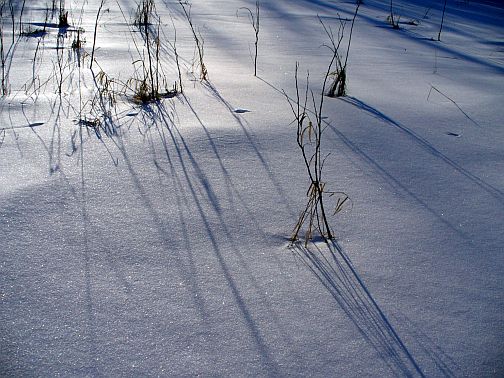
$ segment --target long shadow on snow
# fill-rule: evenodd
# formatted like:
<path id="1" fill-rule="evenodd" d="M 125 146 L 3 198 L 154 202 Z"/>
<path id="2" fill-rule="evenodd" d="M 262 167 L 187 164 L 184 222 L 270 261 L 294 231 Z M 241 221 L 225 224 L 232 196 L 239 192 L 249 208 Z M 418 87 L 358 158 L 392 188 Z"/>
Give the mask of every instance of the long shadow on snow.
<path id="1" fill-rule="evenodd" d="M 155 162 L 156 168 L 160 171 L 167 177 L 172 177 L 175 186 L 179 188 L 181 194 L 187 191 L 179 178 L 173 162 L 171 158 L 163 129 L 166 128 L 170 134 L 171 141 L 176 148 L 179 163 L 183 166 L 184 178 L 190 187 L 192 196 L 191 201 L 195 200 L 199 202 L 196 189 L 198 182 L 192 183 L 190 177 L 187 173 L 186 166 L 183 158 L 182 151 L 190 156 L 189 161 L 195 170 L 202 171 L 195 158 L 190 151 L 189 145 L 184 139 L 182 134 L 162 104 L 155 104 L 159 112 L 159 117 L 163 121 L 159 126 L 157 121 L 153 120 L 156 127 L 163 142 L 166 155 L 168 159 L 170 168 L 170 173 L 163 169 L 160 163 Z M 241 265 L 244 269 L 245 274 L 256 290 L 257 296 L 261 298 L 261 302 L 269 311 L 270 323 L 275 325 L 281 332 L 282 337 L 286 345 L 292 345 L 292 341 L 285 330 L 281 322 L 276 314 L 272 309 L 268 300 L 262 293 L 263 291 L 252 273 L 249 265 L 244 259 L 239 247 L 241 245 L 235 237 L 233 233 L 228 227 L 224 218 L 224 212 L 218 211 L 221 209 L 213 205 L 219 223 L 226 236 L 226 241 L 232 244 L 233 248 L 234 256 L 238 258 Z M 222 158 L 209 130 L 197 113 L 188 97 L 184 95 L 185 103 L 189 108 L 203 129 L 208 139 L 209 144 L 218 162 L 223 175 L 227 184 L 227 195 L 233 204 L 234 203 L 232 199 L 235 195 L 239 201 L 239 207 L 245 210 L 246 214 L 246 218 L 251 220 L 254 225 L 254 230 L 258 231 L 263 240 L 267 240 L 269 237 L 264 232 L 261 225 L 254 215 L 252 211 L 240 192 L 236 187 L 230 174 L 225 166 Z M 301 362 L 305 359 L 303 356 L 294 351 L 296 355 L 296 360 Z M 234 214 L 234 219 L 239 219 L 239 215 L 232 205 Z M 183 212 L 179 210 L 182 224 L 186 223 L 183 219 Z M 271 258 L 278 263 L 281 261 L 274 255 Z M 210 229 L 210 222 L 203 218 L 205 223 Z M 205 217 L 205 213 L 200 211 L 201 218 Z M 187 200 L 185 201 L 186 207 L 188 206 Z M 186 248 L 190 249 L 189 244 Z"/>
<path id="2" fill-rule="evenodd" d="M 246 201 L 241 194 L 240 190 L 235 187 L 232 177 L 225 166 L 217 145 L 214 140 L 210 131 L 201 118 L 192 104 L 190 98 L 184 94 L 183 96 L 185 103 L 189 108 L 207 136 L 210 147 L 216 158 L 224 178 L 227 184 L 227 195 L 233 205 L 234 203 L 233 198 L 235 195 L 240 202 L 238 206 L 246 211 L 247 218 L 253 222 L 255 230 L 259 232 L 261 237 L 266 241 L 269 237 L 265 233 L 260 222 L 256 218 Z M 229 102 L 225 100 L 210 82 L 204 83 L 210 91 L 210 92 L 218 101 L 223 103 L 226 108 L 241 127 L 247 141 L 247 147 L 252 147 L 254 152 L 258 157 L 268 175 L 272 180 L 273 184 L 277 187 L 281 200 L 285 200 L 281 187 L 272 174 L 268 164 L 262 155 L 245 126 L 241 117 L 234 112 L 234 109 Z M 196 165 L 195 169 L 201 171 L 181 133 L 175 125 L 174 120 L 170 118 L 165 109 L 162 107 L 160 113 L 163 119 L 165 125 L 172 125 L 174 132 L 169 131 L 175 147 L 179 145 L 178 141 L 173 137 L 175 133 L 181 141 L 185 151 L 190 157 L 191 164 Z M 177 150 L 181 164 L 185 164 L 179 151 Z M 293 213 L 286 200 L 285 202 L 286 206 L 293 217 Z M 223 214 L 219 213 L 220 218 L 219 221 L 224 224 Z M 178 175 L 176 174 L 170 161 L 172 175 Z M 228 239 L 232 238 L 232 234 L 226 229 L 228 235 Z M 275 262 L 280 262 L 276 256 L 272 256 Z M 257 286 L 253 277 L 249 275 L 255 286 Z M 239 214 L 234 213 L 237 220 Z M 167 155 L 169 155 L 168 149 L 165 148 Z M 161 170 L 160 166 L 156 164 L 157 168 Z M 181 191 L 184 188 L 180 186 Z M 279 325 L 278 321 L 275 325 Z M 243 260 L 240 259 L 243 265 Z"/>
<path id="3" fill-rule="evenodd" d="M 502 1 L 486 1 L 477 0 L 475 1 L 464 1 L 448 2 L 445 16 L 447 22 L 442 29 L 454 21 L 458 22 L 462 20 L 468 23 L 470 22 L 481 25 L 484 27 L 493 26 L 503 27 L 502 20 L 495 8 L 502 10 Z M 428 1 L 422 0 L 401 0 L 401 4 L 395 3 L 394 12 L 403 17 L 419 18 L 426 16 L 426 11 L 436 23 L 441 21 L 443 5 L 443 1 L 432 0 Z M 382 1 L 368 0 L 366 6 L 382 11 L 384 15 L 390 14 L 390 3 Z M 410 13 L 416 10 L 417 14 L 413 17 Z M 327 0 L 315 0 L 318 2 L 327 2 Z M 404 12 L 408 10 L 408 15 Z"/>
<path id="4" fill-rule="evenodd" d="M 161 241 L 164 248 L 169 245 L 176 242 L 168 237 L 172 233 L 156 210 L 154 205 L 150 199 L 146 190 L 133 166 L 129 157 L 125 146 L 120 139 L 115 143 L 120 152 L 131 176 L 131 178 L 139 194 L 145 208 L 151 216 Z M 207 318 L 209 314 L 205 307 L 202 297 L 200 289 L 195 278 L 195 268 L 190 255 L 190 263 L 187 268 L 184 264 L 181 256 L 174 256 L 173 251 L 166 249 L 166 252 L 169 259 L 181 272 L 187 286 L 191 288 L 192 295 L 195 305 L 203 319 Z M 189 236 L 187 233 L 183 240 L 188 240 Z M 180 249 L 176 248 L 173 250 L 177 251 Z M 185 230 L 185 222 L 183 226 Z"/>
<path id="5" fill-rule="evenodd" d="M 91 251 L 88 234 L 89 236 L 90 221 L 87 209 L 87 198 L 85 174 L 85 167 L 82 128 L 79 129 L 80 153 L 80 162 L 79 166 L 80 172 L 80 184 L 81 198 L 77 199 L 80 202 L 82 221 L 83 240 L 82 240 L 84 256 L 85 301 L 86 305 L 85 314 L 87 318 L 88 338 L 88 366 L 80 368 L 88 374 L 96 376 L 100 375 L 97 363 L 99 360 L 98 354 L 97 333 L 97 325 L 96 310 L 93 299 L 92 288 L 92 278 L 91 265 L 92 267 Z"/>
<path id="6" fill-rule="evenodd" d="M 458 172 L 470 180 L 479 187 L 487 192 L 500 202 L 502 204 L 504 204 L 504 192 L 486 182 L 459 165 L 447 156 L 433 146 L 426 140 L 407 127 L 395 121 L 375 108 L 354 97 L 346 97 L 340 99 L 352 105 L 389 125 L 396 127 L 408 135 L 411 139 L 425 150 L 446 163 Z"/>
<path id="7" fill-rule="evenodd" d="M 206 81 L 204 84 L 205 86 L 212 96 L 225 106 L 236 122 L 240 127 L 254 151 L 264 169 L 278 194 L 280 201 L 282 201 L 292 217 L 296 216 L 286 198 L 288 198 L 277 179 L 272 172 L 268 162 L 261 152 L 255 141 L 253 136 L 248 129 L 243 118 L 236 114 L 234 107 L 230 104 L 210 82 Z"/>
<path id="8" fill-rule="evenodd" d="M 254 322 L 245 305 L 244 299 L 237 290 L 237 283 L 235 284 L 231 276 L 226 259 L 219 249 L 218 240 L 211 234 L 213 230 L 209 219 L 210 214 L 206 215 L 197 197 L 190 178 L 184 169 L 184 177 L 190 188 L 192 196 L 191 200 L 195 200 L 198 208 L 199 213 L 214 247 L 215 253 L 241 311 L 250 328 L 251 332 L 254 336 L 263 360 L 263 364 L 268 367 L 268 372 L 275 375 L 279 373 L 277 365 L 269 355 L 268 347 L 263 340 L 260 334 L 260 328 Z M 220 209 L 212 206 L 217 218 L 220 230 L 225 233 L 225 241 L 232 246 L 233 255 L 237 258 L 246 276 L 252 284 L 261 302 L 269 312 L 270 322 L 276 326 L 281 332 L 281 336 L 287 345 L 292 345 L 292 341 L 282 325 L 280 320 L 272 308 L 267 297 L 263 296 L 263 291 L 240 250 L 240 243 L 229 228 Z M 240 202 L 239 206 L 245 209 L 247 213 L 247 219 L 251 220 L 263 239 L 268 239 L 258 221 L 234 184 L 232 178 L 224 164 L 217 147 L 209 131 L 186 96 L 184 96 L 187 105 L 191 110 L 205 132 L 212 150 L 218 162 L 227 183 L 228 197 L 236 196 Z M 177 138 L 181 140 L 184 152 L 190 156 L 191 165 L 200 170 L 195 158 L 189 150 L 189 146 L 178 128 L 163 107 L 157 104 L 160 109 L 160 115 L 172 138 L 173 145 L 178 145 Z M 177 149 L 180 164 L 184 165 L 183 156 Z M 303 361 L 304 357 L 295 352 L 297 361 Z M 172 175 L 177 175 L 176 171 L 172 170 Z M 233 219 L 238 219 L 236 212 Z M 180 185 L 181 190 L 185 189 Z"/>
<path id="9" fill-rule="evenodd" d="M 83 126 L 79 127 L 78 136 L 79 146 L 72 153 L 79 151 L 80 188 L 80 197 L 77 190 L 71 186 L 63 171 L 60 168 L 58 171 L 71 191 L 76 200 L 80 205 L 82 221 L 82 241 L 84 264 L 85 294 L 85 299 L 86 305 L 85 312 L 88 330 L 86 339 L 89 348 L 88 355 L 88 362 L 87 366 L 79 367 L 79 373 L 84 372 L 93 376 L 101 376 L 102 374 L 99 362 L 100 345 L 98 343 L 98 335 L 97 330 L 99 322 L 96 315 L 96 308 L 93 297 L 93 276 L 92 272 L 93 262 L 92 256 L 93 248 L 89 235 L 93 235 L 93 239 L 102 241 L 108 239 L 108 236 L 104 236 L 100 227 L 93 226 L 88 210 L 88 205 L 89 198 L 87 194 L 87 188 L 85 170 L 85 163 Z M 112 254 L 109 249 L 105 247 L 96 252 L 103 255 L 114 272 L 124 291 L 128 296 L 132 290 L 132 286 L 127 280 L 125 275 L 115 261 Z M 112 119 L 109 119 L 109 126 L 115 129 L 117 128 Z M 109 154 L 111 153 L 103 140 L 100 140 Z M 113 141 L 117 146 L 117 141 Z M 60 118 L 58 113 L 57 120 Z"/>
<path id="10" fill-rule="evenodd" d="M 190 196 L 188 201 L 191 205 L 196 207 L 197 213 L 203 224 L 205 232 L 212 246 L 212 250 L 215 256 L 236 304 L 247 326 L 250 335 L 260 356 L 262 366 L 267 369 L 269 375 L 277 376 L 280 371 L 265 340 L 243 295 L 240 291 L 239 286 L 232 274 L 232 269 L 228 262 L 220 244 L 215 235 L 215 231 L 203 202 L 198 194 L 200 185 L 204 187 L 205 191 L 210 188 L 204 174 L 172 119 L 161 103 L 157 103 L 144 108 L 144 110 L 151 113 L 151 120 L 158 131 L 163 144 L 164 151 L 168 159 L 170 172 L 168 172 L 162 167 L 160 162 L 156 162 L 157 169 L 167 177 L 172 177 L 182 193 L 189 189 Z M 165 240 L 171 231 L 165 226 L 148 197 L 147 192 L 129 160 L 124 146 L 120 146 L 129 171 L 147 209 L 152 215 L 160 236 Z M 221 210 L 216 201 L 211 196 L 207 198 L 219 222 L 219 229 L 224 231 L 227 242 L 231 243 L 232 248 L 236 255 L 240 255 L 238 245 L 221 214 Z M 202 295 L 195 295 L 199 311 L 206 322 L 210 321 L 211 314 L 206 311 Z M 175 161 L 169 151 L 169 145 L 175 146 L 176 158 L 182 169 L 182 180 L 178 175 L 175 166 Z M 184 219 L 182 209 L 179 209 L 179 217 L 184 226 L 185 240 L 191 240 L 187 227 L 187 223 Z M 194 277 L 196 270 L 194 266 L 183 272 L 185 277 Z M 190 167 L 197 172 L 197 179 L 195 183 L 190 174 Z M 196 293 L 200 291 L 197 287 L 197 283 L 192 281 L 191 285 Z M 190 165 L 185 162 L 184 154 L 188 155 Z M 189 254 L 191 249 L 189 244 L 185 244 Z M 168 136 L 164 134 L 164 130 L 168 131 Z M 187 186 L 182 186 L 182 182 L 186 182 Z M 153 113 L 153 106 L 157 110 Z M 168 138 L 172 143 L 168 145 Z M 181 258 L 174 258 L 175 262 Z M 194 259 L 191 264 L 195 264 Z"/>
<path id="11" fill-rule="evenodd" d="M 248 218 L 253 221 L 256 230 L 260 232 L 264 240 L 266 237 L 264 231 L 259 222 L 238 189 L 237 189 L 229 172 L 225 165 L 218 148 L 209 130 L 200 117 L 188 97 L 185 94 L 183 95 L 187 105 L 204 131 L 207 137 L 212 151 L 216 158 L 224 178 L 227 184 L 226 188 L 228 197 L 233 205 L 235 195 L 240 202 L 240 206 L 244 208 L 247 213 Z M 179 137 L 183 139 L 179 132 Z"/>
<path id="12" fill-rule="evenodd" d="M 305 247 L 301 244 L 296 244 L 293 248 L 296 253 L 321 283 L 329 292 L 341 308 L 357 328 L 364 338 L 370 343 L 390 369 L 397 375 L 410 377 L 417 376 L 423 377 L 425 376 L 419 364 L 399 335 L 364 283 L 351 261 L 342 248 L 336 241 L 329 241 L 326 253 L 314 244 L 309 247 Z M 451 368 L 438 357 L 435 351 L 429 349 L 429 354 L 440 374 L 449 377 L 454 376 Z"/>
<path id="13" fill-rule="evenodd" d="M 378 28 L 390 28 L 390 33 L 402 39 L 406 39 L 419 45 L 440 51 L 454 56 L 459 59 L 486 67 L 500 73 L 504 73 L 504 67 L 500 64 L 488 58 L 477 56 L 468 51 L 463 51 L 459 46 L 455 49 L 441 42 L 433 41 L 430 36 L 423 36 L 405 29 L 395 30 L 386 23 L 385 18 L 389 12 L 383 11 L 384 15 L 383 21 L 365 14 L 364 9 L 369 6 L 366 2 L 357 16 L 357 23 L 362 20 Z M 314 2 L 322 8 L 329 11 L 336 12 L 336 16 L 343 14 L 351 15 L 355 10 L 355 5 L 353 4 L 348 9 L 334 3 L 323 0 L 318 0 Z M 285 10 L 281 9 L 279 4 L 275 2 L 275 7 L 269 5 L 268 9 L 279 14 L 278 18 L 283 21 L 282 28 L 290 28 L 298 33 L 305 28 L 299 25 L 295 28 L 290 25 L 291 15 Z M 313 11 L 313 0 L 299 0 L 297 1 L 311 12 Z M 384 4 L 380 2 L 378 5 L 370 6 L 382 11 Z M 466 31 L 457 29 L 451 26 L 454 31 L 464 33 Z M 324 15 L 323 19 L 330 16 Z"/>

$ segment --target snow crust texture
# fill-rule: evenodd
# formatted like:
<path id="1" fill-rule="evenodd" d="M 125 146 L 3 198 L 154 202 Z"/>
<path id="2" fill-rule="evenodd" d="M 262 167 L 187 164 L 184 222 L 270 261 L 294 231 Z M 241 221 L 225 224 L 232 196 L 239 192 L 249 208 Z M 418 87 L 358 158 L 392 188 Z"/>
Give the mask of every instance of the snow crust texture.
<path id="1" fill-rule="evenodd" d="M 208 81 L 200 81 L 195 41 L 179 1 L 156 0 L 153 22 L 141 30 L 134 23 L 137 1 L 105 0 L 98 19 L 93 68 L 89 68 L 99 0 L 65 0 L 70 27 L 58 27 L 58 9 L 51 13 L 49 1 L 4 1 L 2 12 L 2 51 L 4 87 L 0 103 L 0 376 L 140 376 L 503 377 L 504 371 L 504 8 L 500 2 L 488 0 L 448 1 L 439 41 L 443 1 L 395 0 L 392 7 L 399 30 L 389 25 L 390 1 L 364 0 L 356 17 L 348 63 L 348 96 L 324 99 L 324 178 L 329 189 L 350 196 L 342 212 L 330 219 L 337 239 L 289 245 L 288 238 L 305 203 L 309 183 L 298 147 L 292 113 L 285 96 L 295 97 L 294 70 L 298 61 L 300 82 L 304 86 L 307 70 L 316 102 L 331 55 L 320 19 L 337 34 L 340 23 L 352 18 L 356 2 L 333 0 L 261 0 L 257 78 L 253 76 L 254 31 L 244 7 L 255 10 L 255 1 L 194 0 L 190 16 L 203 40 Z M 141 104 L 131 90 L 140 74 L 149 73 L 146 28 L 159 37 L 159 58 L 154 65 L 163 81 L 160 99 Z M 178 80 L 178 57 L 184 93 L 168 92 Z M 113 100 L 104 114 L 102 105 Z"/>

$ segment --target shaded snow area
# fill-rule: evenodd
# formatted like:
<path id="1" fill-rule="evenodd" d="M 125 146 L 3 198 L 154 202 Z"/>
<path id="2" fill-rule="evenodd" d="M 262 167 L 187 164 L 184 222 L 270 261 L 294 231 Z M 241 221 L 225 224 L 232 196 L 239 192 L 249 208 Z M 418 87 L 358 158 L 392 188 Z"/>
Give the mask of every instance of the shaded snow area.
<path id="1" fill-rule="evenodd" d="M 291 244 L 288 239 L 306 202 L 310 183 L 297 141 L 293 114 L 286 97 L 296 100 L 295 69 L 298 61 L 299 87 L 305 87 L 307 71 L 316 104 L 331 57 L 330 42 L 320 21 L 338 37 L 338 26 L 345 24 L 341 53 L 346 52 L 355 0 L 261 0 L 257 76 L 254 76 L 254 32 L 249 15 L 255 15 L 255 0 L 213 0 L 197 1 L 155 0 L 148 24 L 135 21 L 139 0 L 105 0 L 99 13 L 100 0 L 68 0 L 61 4 L 47 0 L 2 1 L 2 95 L 0 102 L 0 376 L 200 376 L 437 377 L 503 377 L 504 369 L 504 9 L 502 2 L 489 0 L 448 0 L 441 35 L 438 39 L 444 1 L 394 0 L 392 10 L 397 29 L 390 26 L 390 1 L 364 0 L 355 19 L 347 66 L 348 93 L 344 98 L 324 98 L 322 150 L 326 188 L 349 196 L 340 212 L 328 218 L 336 238 L 326 243 L 322 238 Z M 159 99 L 143 102 L 139 92 L 142 77 L 147 87 L 159 82 Z M 184 8 L 203 47 L 208 80 L 202 81 L 198 50 Z M 58 15 L 68 11 L 68 26 L 59 25 Z"/>

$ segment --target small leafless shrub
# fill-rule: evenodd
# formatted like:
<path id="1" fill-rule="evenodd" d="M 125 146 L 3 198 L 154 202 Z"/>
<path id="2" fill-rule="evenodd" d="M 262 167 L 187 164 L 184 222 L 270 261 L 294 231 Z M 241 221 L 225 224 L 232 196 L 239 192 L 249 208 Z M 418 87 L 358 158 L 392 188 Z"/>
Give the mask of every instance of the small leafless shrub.
<path id="1" fill-rule="evenodd" d="M 348 197 L 343 193 L 332 192 L 327 189 L 326 184 L 323 180 L 323 167 L 328 155 L 323 156 L 321 146 L 324 128 L 323 121 L 323 113 L 324 93 L 333 61 L 331 62 L 325 76 L 318 105 L 313 91 L 309 90 L 309 74 L 307 74 L 305 88 L 301 91 L 298 78 L 298 62 L 296 65 L 294 78 L 296 90 L 296 96 L 294 100 L 285 94 L 294 116 L 294 122 L 296 129 L 297 144 L 301 152 L 310 184 L 306 194 L 308 199 L 305 208 L 300 214 L 290 238 L 291 242 L 296 242 L 303 226 L 306 225 L 305 238 L 305 246 L 314 236 L 314 232 L 318 231 L 319 235 L 326 241 L 333 239 L 334 235 L 329 224 L 327 211 L 323 199 L 336 196 L 337 200 L 332 214 L 340 212 Z M 310 102 L 312 110 L 310 110 Z"/>
<path id="2" fill-rule="evenodd" d="M 72 49 L 82 49 L 84 44 L 86 43 L 86 41 L 84 37 L 83 39 L 80 35 L 84 33 L 84 29 L 80 28 L 78 29 L 77 29 L 75 38 L 73 40 L 71 46 Z"/>
<path id="3" fill-rule="evenodd" d="M 175 82 L 170 90 L 163 69 L 161 62 L 160 19 L 156 12 L 155 4 L 153 0 L 142 0 L 138 5 L 134 24 L 138 29 L 143 39 L 143 47 L 139 46 L 134 37 L 134 33 L 130 30 L 135 48 L 140 58 L 132 62 L 135 68 L 133 76 L 128 80 L 122 84 L 125 93 L 130 93 L 132 101 L 138 104 L 146 104 L 163 98 L 176 96 L 179 92 L 178 84 Z M 126 21 L 126 17 L 119 5 L 121 12 Z"/>
<path id="4" fill-rule="evenodd" d="M 393 29 L 399 29 L 399 22 L 400 16 L 394 15 L 393 4 L 393 0 L 390 0 L 390 13 L 387 17 L 387 22 L 391 25 Z"/>
<path id="5" fill-rule="evenodd" d="M 65 28 L 70 26 L 69 22 L 68 21 L 68 11 L 63 10 L 65 9 L 60 9 L 60 12 L 58 18 L 58 27 L 61 28 Z"/>
<path id="6" fill-rule="evenodd" d="M 340 52 L 340 47 L 344 37 L 344 30 L 347 22 L 340 18 L 340 22 L 337 37 L 333 34 L 332 29 L 327 27 L 319 17 L 319 19 L 330 41 L 330 45 L 326 45 L 331 51 L 333 55 L 332 57 L 329 75 L 332 79 L 332 81 L 327 92 L 327 97 L 338 97 L 345 96 L 347 92 L 347 67 L 353 32 L 355 21 L 360 5 L 361 4 L 357 4 L 351 23 L 351 26 L 346 50 L 343 55 Z"/>

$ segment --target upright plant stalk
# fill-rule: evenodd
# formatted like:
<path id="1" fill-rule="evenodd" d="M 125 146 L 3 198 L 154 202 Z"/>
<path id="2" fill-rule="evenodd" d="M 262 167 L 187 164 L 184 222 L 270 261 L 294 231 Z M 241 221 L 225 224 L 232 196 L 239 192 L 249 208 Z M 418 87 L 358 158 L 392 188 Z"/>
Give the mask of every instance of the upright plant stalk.
<path id="1" fill-rule="evenodd" d="M 14 45 L 15 41 L 15 16 L 14 7 L 12 3 L 12 0 L 10 0 L 9 3 L 10 14 L 11 18 L 12 30 L 12 45 Z"/>
<path id="2" fill-rule="evenodd" d="M 343 65 L 345 72 L 347 66 L 348 58 L 351 44 L 353 32 L 355 22 L 358 12 L 358 11 L 361 4 L 362 3 L 358 2 L 352 20 L 351 25 L 348 42 L 345 59 L 344 66 Z"/>
<path id="3" fill-rule="evenodd" d="M 23 1 L 19 18 L 19 33 L 21 36 L 22 32 L 22 19 L 24 11 L 26 0 L 23 0 Z"/>
<path id="4" fill-rule="evenodd" d="M 393 0 L 390 0 L 390 16 L 392 25 L 395 25 L 394 21 L 393 6 Z"/>
<path id="5" fill-rule="evenodd" d="M 92 69 L 94 59 L 94 55 L 96 42 L 97 30 L 100 14 L 103 6 L 105 2 L 105 0 L 101 0 L 101 2 L 97 12 L 94 29 L 93 43 L 92 47 L 91 60 L 90 65 L 90 69 Z"/>
<path id="6" fill-rule="evenodd" d="M 151 51 L 150 47 L 149 34 L 148 23 L 144 23 L 144 29 L 146 41 L 145 41 L 147 48 L 147 52 L 149 64 L 149 76 L 151 84 L 151 96 L 154 100 L 157 96 L 156 90 L 154 84 L 154 79 L 152 63 Z"/>
<path id="7" fill-rule="evenodd" d="M 159 56 L 160 50 L 160 43 L 161 45 L 160 38 L 160 22 L 159 20 L 157 27 L 157 33 L 155 39 L 155 55 L 156 67 L 155 71 L 156 87 L 156 92 L 159 93 L 160 83 L 159 84 L 160 63 L 160 54 Z"/>
<path id="8" fill-rule="evenodd" d="M 182 75 L 180 66 L 179 55 L 177 49 L 177 31 L 174 23 L 172 18 L 172 23 L 174 30 L 174 39 L 173 43 L 169 42 L 174 52 L 176 65 L 177 65 L 178 74 L 180 89 L 180 93 L 183 93 Z"/>
<path id="9" fill-rule="evenodd" d="M 7 57 L 11 50 L 12 46 L 8 49 L 7 53 L 5 52 L 4 33 L 3 13 L 5 5 L 5 1 L 0 4 L 0 60 L 2 64 L 2 97 L 7 96 L 8 92 L 8 68 L 6 67 L 7 63 Z"/>
<path id="10" fill-rule="evenodd" d="M 249 14 L 250 22 L 254 30 L 255 34 L 255 40 L 254 69 L 254 76 L 257 76 L 257 72 L 258 50 L 259 35 L 260 27 L 260 4 L 259 0 L 256 1 L 256 5 L 255 16 L 249 8 L 245 7 L 241 7 L 240 9 L 242 9 L 248 12 Z"/>
<path id="11" fill-rule="evenodd" d="M 4 44 L 3 21 L 3 15 L 4 3 L 3 3 L 1 4 L 0 5 L 0 56 L 2 73 L 1 84 L 1 95 L 3 96 L 7 95 L 6 80 L 6 68 L 5 70 L 6 60 L 4 48 Z"/>
<path id="12" fill-rule="evenodd" d="M 179 0 L 179 3 L 181 6 L 188 22 L 192 32 L 196 45 L 198 53 L 200 68 L 200 79 L 207 81 L 208 72 L 204 63 L 203 56 L 204 58 L 204 41 L 201 37 L 201 33 L 198 37 L 198 35 L 193 24 L 192 19 L 190 12 L 190 4 L 188 12 L 183 2 Z"/>
<path id="13" fill-rule="evenodd" d="M 440 41 L 441 35 L 442 30 L 444 21 L 445 13 L 447 2 L 447 0 L 445 0 L 444 3 L 442 14 L 442 17 L 439 31 L 437 40 Z"/>
<path id="14" fill-rule="evenodd" d="M 258 50 L 259 33 L 260 29 L 260 5 L 259 1 L 256 1 L 256 26 L 254 27 L 255 33 L 255 49 L 254 70 L 254 76 L 257 76 L 257 70 Z"/>
<path id="15" fill-rule="evenodd" d="M 58 93 L 61 98 L 62 93 L 63 77 L 64 66 L 63 59 L 63 49 L 64 39 L 63 35 L 59 34 L 58 33 L 57 40 L 57 49 L 56 47 L 57 60 L 58 72 L 59 76 L 57 80 L 58 88 Z"/>
<path id="16" fill-rule="evenodd" d="M 321 156 L 321 148 L 322 132 L 323 128 L 322 123 L 323 106 L 326 86 L 331 70 L 331 68 L 335 60 L 338 55 L 336 50 L 329 64 L 325 75 L 321 92 L 318 112 L 316 112 L 317 131 L 318 135 L 316 146 L 315 170 L 316 174 L 316 186 L 320 203 L 320 209 L 322 217 L 322 220 L 326 229 L 328 239 L 332 239 L 333 237 L 327 218 L 323 201 L 324 185 L 322 181 L 322 171 L 324 162 Z M 315 100 L 312 92 L 313 103 L 315 107 Z M 359 5 L 357 5 L 358 10 Z"/>
<path id="17" fill-rule="evenodd" d="M 390 3 L 390 22 L 394 30 L 395 29 L 399 29 L 399 20 L 396 21 L 394 18 L 393 7 L 393 0 L 391 0 Z M 357 4 L 360 5 L 360 3 Z"/>

